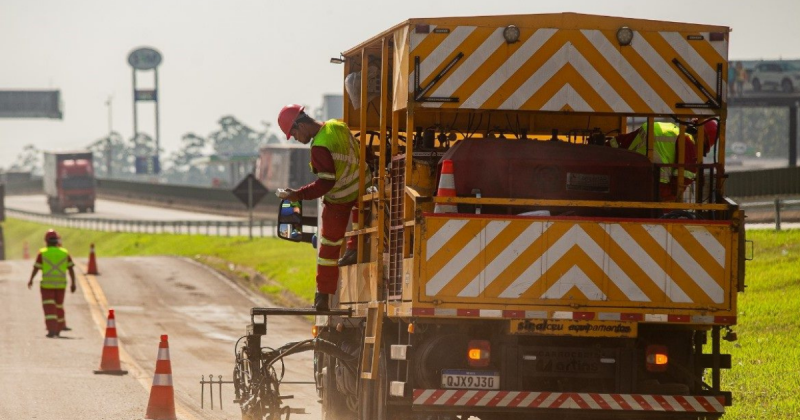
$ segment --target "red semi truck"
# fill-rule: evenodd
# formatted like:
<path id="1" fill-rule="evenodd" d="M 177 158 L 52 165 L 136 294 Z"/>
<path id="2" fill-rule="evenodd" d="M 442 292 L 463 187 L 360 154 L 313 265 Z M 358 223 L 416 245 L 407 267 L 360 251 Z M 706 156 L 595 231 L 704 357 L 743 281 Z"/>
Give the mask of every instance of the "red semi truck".
<path id="1" fill-rule="evenodd" d="M 51 213 L 62 213 L 69 208 L 76 208 L 80 212 L 95 211 L 95 182 L 92 153 L 88 151 L 75 151 L 73 152 L 44 152 L 44 169 L 43 186 Z"/>

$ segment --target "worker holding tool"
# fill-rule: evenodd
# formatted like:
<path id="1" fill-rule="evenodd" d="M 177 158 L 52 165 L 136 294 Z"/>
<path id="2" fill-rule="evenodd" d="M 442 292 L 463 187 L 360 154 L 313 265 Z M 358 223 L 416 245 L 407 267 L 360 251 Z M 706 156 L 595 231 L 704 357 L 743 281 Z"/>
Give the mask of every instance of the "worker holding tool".
<path id="1" fill-rule="evenodd" d="M 318 176 L 317 180 L 296 190 L 288 188 L 278 191 L 278 197 L 290 201 L 311 200 L 323 197 L 322 221 L 316 280 L 317 288 L 314 304 L 316 311 L 329 310 L 329 297 L 336 292 L 339 276 L 339 266 L 351 265 L 356 262 L 357 248 L 355 237 L 348 239 L 345 255 L 338 259 L 348 221 L 352 219 L 355 227 L 357 223 L 356 200 L 358 196 L 359 180 L 359 160 L 360 146 L 345 123 L 333 119 L 323 122 L 318 121 L 305 114 L 303 106 L 295 104 L 284 106 L 278 117 L 279 126 L 288 139 L 293 138 L 303 144 L 311 144 L 311 169 Z"/>
<path id="2" fill-rule="evenodd" d="M 37 257 L 27 286 L 31 290 L 35 276 L 42 269 L 42 277 L 40 288 L 48 338 L 59 337 L 61 331 L 67 331 L 72 330 L 66 326 L 65 315 L 63 305 L 67 283 L 66 276 L 68 271 L 71 279 L 70 291 L 74 293 L 76 289 L 74 264 L 67 250 L 60 246 L 60 237 L 56 231 L 49 229 L 45 235 L 46 247 L 41 249 Z"/>

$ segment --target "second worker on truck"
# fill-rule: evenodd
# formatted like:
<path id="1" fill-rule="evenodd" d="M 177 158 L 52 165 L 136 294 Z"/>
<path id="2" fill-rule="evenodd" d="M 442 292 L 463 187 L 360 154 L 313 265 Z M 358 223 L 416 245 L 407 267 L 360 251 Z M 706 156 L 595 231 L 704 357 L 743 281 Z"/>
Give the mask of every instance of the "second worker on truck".
<path id="1" fill-rule="evenodd" d="M 336 292 L 339 278 L 339 266 L 350 265 L 356 261 L 356 242 L 354 236 L 348 240 L 345 254 L 339 259 L 340 251 L 348 221 L 352 218 L 354 224 L 357 223 L 357 214 L 355 206 L 359 187 L 359 161 L 360 145 L 346 124 L 333 119 L 324 122 L 318 121 L 306 114 L 303 106 L 295 104 L 284 106 L 278 116 L 279 126 L 288 139 L 294 137 L 298 142 L 311 145 L 311 169 L 318 176 L 317 180 L 296 190 L 287 188 L 279 197 L 290 201 L 311 200 L 323 197 L 322 221 L 316 280 L 317 290 L 315 296 L 314 306 L 317 311 L 329 310 L 329 297 Z"/>

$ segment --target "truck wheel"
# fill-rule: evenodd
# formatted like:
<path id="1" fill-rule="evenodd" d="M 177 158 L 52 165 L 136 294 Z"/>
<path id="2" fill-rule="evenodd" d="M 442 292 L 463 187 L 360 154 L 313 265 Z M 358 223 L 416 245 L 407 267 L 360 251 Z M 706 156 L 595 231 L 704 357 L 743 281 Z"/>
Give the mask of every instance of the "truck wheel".
<path id="1" fill-rule="evenodd" d="M 400 407 L 396 406 L 392 407 L 388 404 L 389 398 L 389 385 L 386 348 L 383 348 L 380 353 L 378 367 L 378 377 L 373 380 L 362 380 L 361 386 L 362 390 L 360 405 L 362 412 L 361 418 L 365 419 L 384 420 L 394 420 L 402 418 L 399 412 Z"/>
<path id="2" fill-rule="evenodd" d="M 335 371 L 335 358 L 328 355 L 323 355 L 324 364 L 322 370 L 322 402 L 321 406 L 322 416 L 322 420 L 349 420 L 355 418 L 354 413 L 347 406 L 347 396 L 342 393 L 337 389 Z"/>

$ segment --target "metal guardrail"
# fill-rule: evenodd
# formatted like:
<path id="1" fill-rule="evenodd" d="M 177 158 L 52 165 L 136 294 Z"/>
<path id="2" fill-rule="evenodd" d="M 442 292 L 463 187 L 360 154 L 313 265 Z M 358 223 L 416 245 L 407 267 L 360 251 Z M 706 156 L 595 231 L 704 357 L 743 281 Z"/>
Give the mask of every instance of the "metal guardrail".
<path id="1" fill-rule="evenodd" d="M 800 199 L 784 200 L 780 198 L 776 198 L 771 202 L 767 201 L 761 202 L 741 203 L 739 206 L 744 210 L 751 209 L 767 209 L 772 208 L 774 209 L 776 230 L 781 231 L 781 211 L 784 210 L 800 209 Z"/>
<path id="2" fill-rule="evenodd" d="M 220 220 L 174 221 L 136 220 L 72 217 L 34 212 L 6 207 L 6 214 L 25 220 L 72 228 L 114 232 L 175 234 L 217 236 L 247 236 L 249 221 L 245 220 L 236 220 L 230 221 Z M 253 236 L 262 237 L 275 237 L 276 224 L 274 220 L 259 219 L 253 221 Z"/>
<path id="3" fill-rule="evenodd" d="M 754 171 L 730 172 L 726 173 L 728 178 L 725 184 L 725 194 L 738 200 L 743 197 L 771 196 L 780 195 L 795 195 L 800 194 L 800 167 L 789 167 L 785 168 L 766 169 Z"/>

